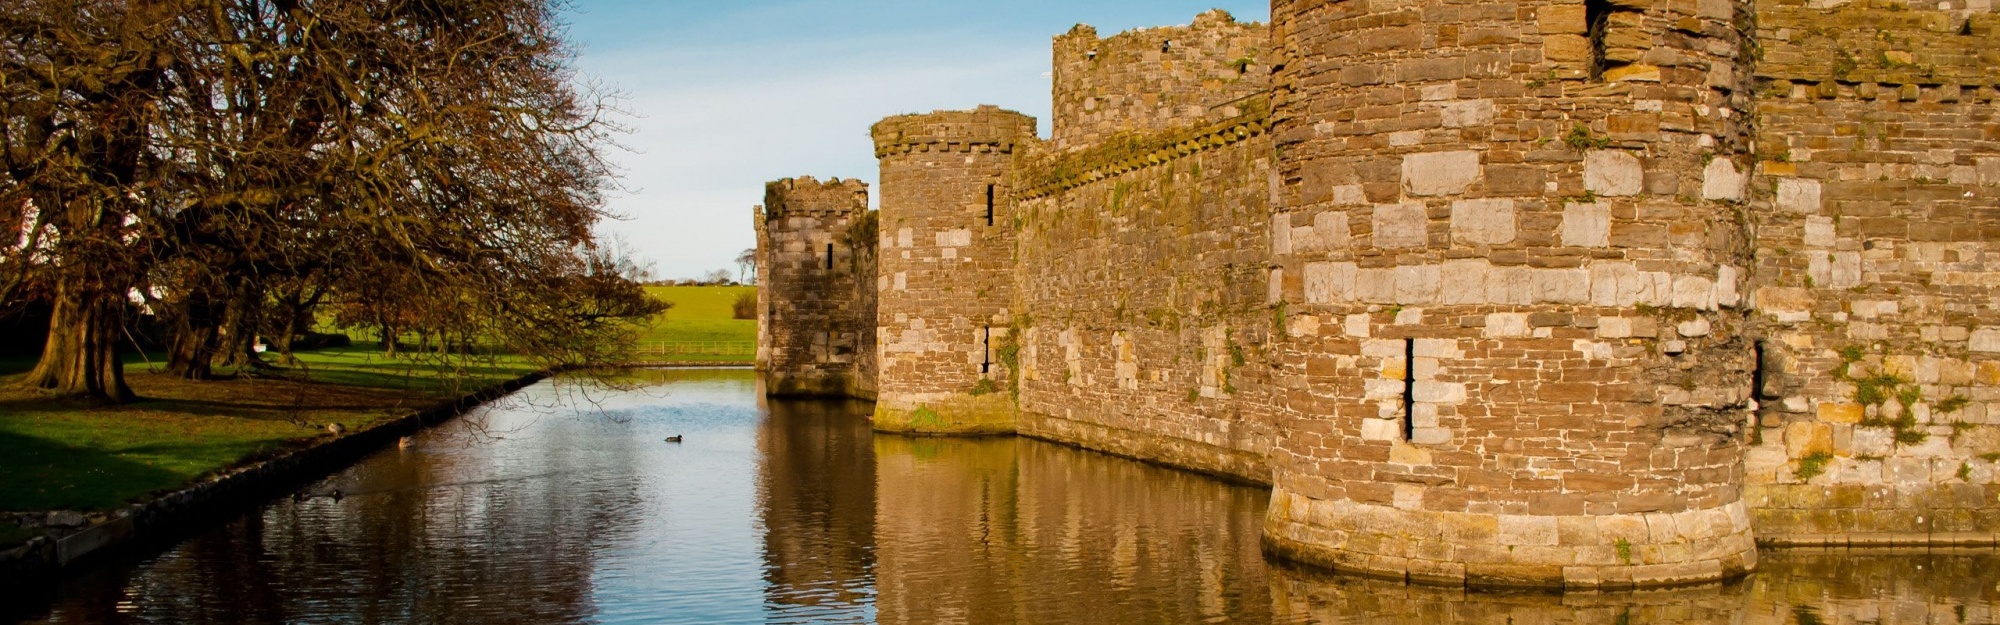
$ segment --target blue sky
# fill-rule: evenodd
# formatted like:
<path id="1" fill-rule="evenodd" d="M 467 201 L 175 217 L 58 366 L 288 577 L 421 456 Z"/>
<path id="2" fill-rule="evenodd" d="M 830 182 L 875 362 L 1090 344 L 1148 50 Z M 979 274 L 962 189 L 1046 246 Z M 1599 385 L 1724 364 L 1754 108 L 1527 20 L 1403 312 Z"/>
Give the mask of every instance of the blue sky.
<path id="1" fill-rule="evenodd" d="M 995 104 L 1038 117 L 1045 135 L 1048 127 L 1050 39 L 1079 23 L 1091 24 L 1105 35 L 1134 28 L 1188 23 L 1199 12 L 1219 7 L 1246 21 L 1267 21 L 1267 0 L 986 1 L 680 0 L 576 0 L 567 15 L 582 77 L 622 94 L 630 132 L 611 155 L 621 170 L 623 190 L 614 194 L 610 207 L 626 219 L 603 224 L 601 232 L 622 238 L 636 255 L 655 264 L 658 277 L 683 278 L 733 266 L 735 254 L 755 244 L 750 207 L 761 202 L 763 182 L 793 176 L 860 178 L 874 186 L 876 167 L 866 129 L 886 115 Z"/>

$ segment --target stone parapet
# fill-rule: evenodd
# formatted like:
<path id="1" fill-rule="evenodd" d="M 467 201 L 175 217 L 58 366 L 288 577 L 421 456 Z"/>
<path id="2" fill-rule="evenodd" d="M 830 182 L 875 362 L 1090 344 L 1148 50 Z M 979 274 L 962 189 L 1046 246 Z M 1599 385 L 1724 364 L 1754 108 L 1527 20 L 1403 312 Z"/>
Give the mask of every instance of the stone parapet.
<path id="1" fill-rule="evenodd" d="M 1036 123 L 1034 118 L 987 104 L 971 111 L 937 111 L 926 114 L 910 114 L 886 118 L 870 128 L 877 158 L 916 152 L 970 152 L 1012 154 L 1019 146 L 1036 141 Z"/>

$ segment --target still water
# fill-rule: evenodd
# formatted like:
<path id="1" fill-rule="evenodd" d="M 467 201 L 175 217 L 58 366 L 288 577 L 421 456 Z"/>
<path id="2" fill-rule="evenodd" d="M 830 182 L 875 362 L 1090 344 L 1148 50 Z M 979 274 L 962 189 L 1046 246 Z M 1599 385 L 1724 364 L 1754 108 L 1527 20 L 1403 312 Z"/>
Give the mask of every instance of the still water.
<path id="1" fill-rule="evenodd" d="M 1224 622 L 1449 624 L 1824 623 L 1992 623 L 2000 588 L 2000 557 L 1988 550 L 1887 556 L 1845 552 L 1767 552 L 1762 572 L 1741 583 L 1664 591 L 1554 595 L 1472 593 L 1297 571 L 1265 562 L 1257 545 L 1264 491 L 1036 441 L 913 439 L 871 434 L 864 403 L 762 401 L 751 372 L 731 370 L 648 371 L 638 388 L 607 389 L 548 382 L 419 437 L 413 447 L 385 451 L 312 488 L 345 496 L 279 501 L 141 561 L 111 565 L 64 584 L 46 604 L 27 607 L 26 623 L 1181 623 Z"/>

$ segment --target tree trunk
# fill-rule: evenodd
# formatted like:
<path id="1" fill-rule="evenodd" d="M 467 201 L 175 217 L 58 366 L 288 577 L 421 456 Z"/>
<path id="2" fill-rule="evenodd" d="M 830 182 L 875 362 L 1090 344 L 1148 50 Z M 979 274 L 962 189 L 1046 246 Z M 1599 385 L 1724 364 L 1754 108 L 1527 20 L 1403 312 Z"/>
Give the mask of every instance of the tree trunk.
<path id="1" fill-rule="evenodd" d="M 300 333 L 298 329 L 298 314 L 286 314 L 276 331 L 271 338 L 272 348 L 279 354 L 279 362 L 288 366 L 296 366 L 299 362 L 293 352 L 293 345 L 295 337 Z"/>
<path id="2" fill-rule="evenodd" d="M 206 380 L 215 378 L 212 366 L 216 331 L 213 325 L 203 325 L 195 327 L 184 328 L 176 332 L 170 343 L 166 372 L 170 375 L 191 380 Z"/>
<path id="3" fill-rule="evenodd" d="M 254 282 L 244 278 L 232 291 L 227 306 L 227 313 L 219 335 L 219 349 L 215 360 L 218 366 L 237 368 L 270 368 L 269 364 L 264 362 L 255 350 L 263 313 L 263 290 Z"/>
<path id="4" fill-rule="evenodd" d="M 390 357 L 396 356 L 398 344 L 396 333 L 396 329 L 388 324 L 383 323 L 380 330 L 381 336 L 380 347 L 384 350 L 386 355 Z"/>
<path id="5" fill-rule="evenodd" d="M 65 279 L 58 285 L 47 343 L 38 363 L 26 380 L 27 384 L 65 396 L 83 397 L 121 403 L 132 401 L 137 398 L 125 381 L 117 347 L 122 336 L 125 303 L 118 294 L 78 288 Z"/>
<path id="6" fill-rule="evenodd" d="M 190 380 L 204 380 L 215 379 L 212 364 L 216 349 L 217 317 L 212 297 L 206 290 L 197 289 L 188 293 L 184 302 L 179 307 L 177 325 L 170 340 L 166 371 L 168 375 Z"/>

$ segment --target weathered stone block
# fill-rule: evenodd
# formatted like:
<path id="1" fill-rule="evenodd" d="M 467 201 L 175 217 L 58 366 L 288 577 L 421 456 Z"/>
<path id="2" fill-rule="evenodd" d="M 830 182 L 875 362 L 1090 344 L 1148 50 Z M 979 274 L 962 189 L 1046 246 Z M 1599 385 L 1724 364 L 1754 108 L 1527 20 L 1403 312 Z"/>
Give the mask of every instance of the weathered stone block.
<path id="1" fill-rule="evenodd" d="M 2000 327 L 1981 327 L 1974 330 L 1969 337 L 1967 348 L 1973 352 L 2000 353 Z M 1981 363 L 1983 367 L 1994 363 Z"/>
<path id="2" fill-rule="evenodd" d="M 1582 35 L 1563 34 L 1545 36 L 1543 44 L 1543 51 L 1546 58 L 1551 61 L 1561 63 L 1581 63 L 1587 61 L 1592 53 L 1591 45 L 1588 39 Z"/>
<path id="3" fill-rule="evenodd" d="M 1825 402 L 1818 405 L 1818 418 L 1822 421 L 1833 423 L 1856 424 L 1863 420 L 1865 416 L 1865 407 L 1857 403 Z"/>
<path id="4" fill-rule="evenodd" d="M 1644 166 L 1636 155 L 1620 150 L 1593 150 L 1586 155 L 1585 189 L 1597 194 L 1607 196 L 1632 196 L 1641 193 L 1644 187 Z"/>
<path id="5" fill-rule="evenodd" d="M 1372 246 L 1379 248 L 1425 247 L 1428 242 L 1428 217 L 1425 205 L 1419 202 L 1375 206 L 1373 213 Z"/>
<path id="6" fill-rule="evenodd" d="M 1523 546 L 1553 546 L 1559 543 L 1558 521 L 1556 517 L 1516 515 L 1501 515 L 1498 519 L 1497 535 L 1500 545 Z"/>
<path id="7" fill-rule="evenodd" d="M 1488 338 L 1518 338 L 1531 336 L 1533 331 L 1532 325 L 1528 322 L 1528 313 L 1494 313 L 1487 315 L 1483 335 Z"/>
<path id="8" fill-rule="evenodd" d="M 1482 176 L 1479 153 L 1471 151 L 1456 151 L 1413 154 L 1403 157 L 1402 176 L 1406 190 L 1412 195 L 1423 196 L 1449 195 L 1462 193 Z"/>
<path id="9" fill-rule="evenodd" d="M 1609 69 L 1604 72 L 1604 79 L 1608 82 L 1662 82 L 1661 68 L 1654 65 L 1634 63 L 1634 64 Z"/>
<path id="10" fill-rule="evenodd" d="M 1808 247 L 1825 248 L 1833 247 L 1837 243 L 1835 223 L 1832 217 L 1814 215 L 1807 217 L 1804 226 L 1804 242 Z"/>
<path id="11" fill-rule="evenodd" d="M 1778 207 L 1791 212 L 1806 212 L 1806 214 L 1818 214 L 1820 210 L 1820 180 L 1806 180 L 1806 178 L 1779 178 L 1778 183 Z"/>
<path id="12" fill-rule="evenodd" d="M 1749 180 L 1749 176 L 1739 170 L 1732 160 L 1725 158 L 1713 158 L 1704 169 L 1703 199 L 1740 201 L 1745 197 Z"/>
<path id="13" fill-rule="evenodd" d="M 1537 9 L 1537 19 L 1539 27 L 1544 34 L 1572 34 L 1581 35 L 1588 30 L 1585 6 L 1581 4 L 1572 5 L 1545 5 Z"/>
<path id="14" fill-rule="evenodd" d="M 1562 244 L 1568 246 L 1603 248 L 1609 245 L 1610 219 L 1610 204 L 1599 202 L 1587 204 L 1567 204 L 1564 209 L 1561 234 Z"/>
<path id="15" fill-rule="evenodd" d="M 1442 123 L 1445 127 L 1456 128 L 1485 126 L 1491 123 L 1495 115 L 1495 109 L 1492 100 L 1470 100 L 1448 103 L 1441 109 Z"/>
<path id="16" fill-rule="evenodd" d="M 1358 267 L 1353 263 L 1316 262 L 1306 264 L 1304 274 L 1304 292 L 1307 303 L 1318 304 L 1352 301 Z"/>
<path id="17" fill-rule="evenodd" d="M 1348 214 L 1343 211 L 1327 211 L 1314 216 L 1313 230 L 1321 246 L 1325 249 L 1334 250 L 1345 249 L 1351 245 L 1351 233 Z"/>
<path id="18" fill-rule="evenodd" d="M 1476 245 L 1498 245 L 1514 242 L 1516 235 L 1516 206 L 1514 200 L 1502 199 L 1480 199 L 1476 200 L 1461 200 L 1453 203 L 1451 214 L 1451 231 L 1454 242 Z"/>
<path id="19" fill-rule="evenodd" d="M 1463 259 L 1448 261 L 1442 267 L 1442 285 L 1440 291 L 1439 303 L 1447 305 L 1485 303 L 1486 299 L 1486 280 L 1490 263 L 1483 259 Z"/>
<path id="20" fill-rule="evenodd" d="M 1408 265 L 1395 268 L 1395 287 L 1394 304 L 1427 304 L 1436 302 L 1441 284 L 1441 268 L 1436 265 Z"/>

